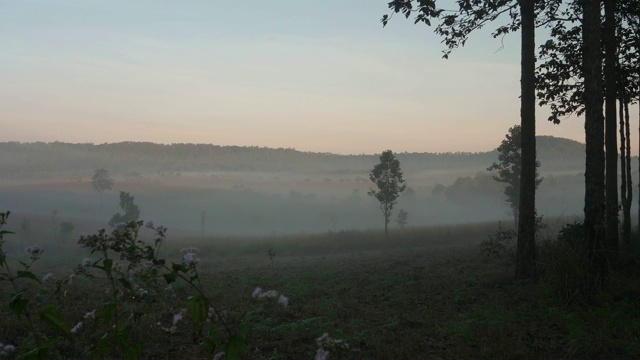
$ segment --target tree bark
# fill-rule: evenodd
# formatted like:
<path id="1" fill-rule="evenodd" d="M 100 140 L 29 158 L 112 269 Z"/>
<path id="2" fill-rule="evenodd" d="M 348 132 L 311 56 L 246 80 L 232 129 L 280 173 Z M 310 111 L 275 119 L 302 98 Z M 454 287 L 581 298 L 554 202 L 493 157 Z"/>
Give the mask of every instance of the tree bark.
<path id="1" fill-rule="evenodd" d="M 585 204 L 584 208 L 585 244 L 590 275 L 592 280 L 589 291 L 593 291 L 602 286 L 607 274 L 607 268 L 604 243 L 604 219 L 605 215 L 604 180 L 605 161 L 604 150 L 604 133 L 602 75 L 601 28 L 600 0 L 583 0 L 583 20 L 582 24 L 585 121 L 586 160 L 585 169 Z"/>
<path id="2" fill-rule="evenodd" d="M 618 232 L 618 211 L 619 207 L 618 196 L 618 174 L 617 170 L 618 160 L 616 119 L 617 81 L 616 75 L 617 59 L 617 48 L 615 32 L 615 0 L 604 0 L 605 15 L 605 19 L 603 36 L 605 52 L 605 63 L 604 73 L 606 90 L 605 97 L 605 121 L 606 129 L 605 136 L 606 158 L 606 238 L 605 245 L 608 257 L 611 260 L 615 258 L 617 254 L 619 245 Z"/>
<path id="3" fill-rule="evenodd" d="M 627 245 L 627 240 L 630 235 L 630 231 L 626 232 L 627 228 L 626 206 L 628 197 L 627 192 L 628 185 L 627 180 L 626 135 L 625 129 L 624 106 L 624 95 L 620 97 L 619 106 L 619 123 L 620 127 L 619 131 L 620 135 L 620 172 L 621 176 L 620 191 L 620 197 L 623 208 L 623 218 L 622 229 L 623 227 L 622 236 L 623 242 Z"/>
<path id="4" fill-rule="evenodd" d="M 629 104 L 630 100 L 626 100 L 624 104 L 625 121 L 626 143 L 625 161 L 626 165 L 626 198 L 623 202 L 623 222 L 624 224 L 623 231 L 625 235 L 625 244 L 628 249 L 631 244 L 631 210 L 633 193 L 631 169 L 630 136 L 630 123 Z"/>
<path id="5" fill-rule="evenodd" d="M 517 248 L 516 279 L 536 279 L 535 226 L 535 215 L 536 146 L 535 131 L 535 16 L 534 0 L 519 0 L 522 23 L 521 33 L 521 157 L 520 193 Z"/>

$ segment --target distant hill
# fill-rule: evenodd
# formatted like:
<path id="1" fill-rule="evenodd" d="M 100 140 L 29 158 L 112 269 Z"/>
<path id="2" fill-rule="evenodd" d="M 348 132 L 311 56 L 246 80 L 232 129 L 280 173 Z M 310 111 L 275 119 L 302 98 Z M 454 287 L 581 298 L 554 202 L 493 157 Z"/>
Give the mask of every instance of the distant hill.
<path id="1" fill-rule="evenodd" d="M 63 177 L 86 176 L 101 167 L 107 168 L 114 176 L 135 173 L 200 172 L 231 171 L 236 172 L 298 172 L 311 173 L 315 172 L 355 174 L 367 173 L 377 161 L 377 155 L 341 155 L 326 153 L 303 152 L 288 148 L 277 148 L 225 146 L 206 144 L 174 144 L 168 145 L 145 142 L 126 142 L 102 144 L 77 144 L 57 142 L 50 143 L 38 142 L 32 143 L 0 142 L 0 179 L 12 181 L 19 180 L 32 180 Z M 467 168 L 482 171 L 497 159 L 497 150 L 472 153 L 465 152 L 447 153 L 398 153 L 404 172 L 415 172 Z M 547 136 L 538 136 L 537 149 L 543 172 L 557 171 L 583 171 L 585 145 L 572 140 Z"/>

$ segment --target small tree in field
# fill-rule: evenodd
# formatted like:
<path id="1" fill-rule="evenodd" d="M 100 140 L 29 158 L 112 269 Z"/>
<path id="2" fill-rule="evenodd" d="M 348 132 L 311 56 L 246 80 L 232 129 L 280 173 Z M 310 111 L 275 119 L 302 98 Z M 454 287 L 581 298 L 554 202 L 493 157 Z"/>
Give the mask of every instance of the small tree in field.
<path id="1" fill-rule="evenodd" d="M 113 186 L 113 180 L 110 176 L 107 170 L 102 168 L 96 170 L 92 179 L 92 187 L 100 193 L 100 208 L 102 213 L 103 196 L 102 198 L 103 192 L 111 190 Z"/>
<path id="2" fill-rule="evenodd" d="M 405 180 L 403 178 L 403 174 L 400 167 L 400 162 L 394 155 L 391 150 L 385 150 L 380 157 L 380 163 L 374 166 L 369 176 L 371 181 L 375 183 L 377 189 L 370 189 L 368 195 L 375 197 L 380 203 L 380 208 L 383 214 L 385 225 L 385 237 L 388 237 L 388 225 L 390 221 L 394 205 L 396 204 L 399 197 L 406 188 Z"/>
<path id="3" fill-rule="evenodd" d="M 408 224 L 408 219 L 409 213 L 403 209 L 401 209 L 398 213 L 396 219 L 396 224 L 402 228 Z"/>
<path id="4" fill-rule="evenodd" d="M 510 128 L 501 144 L 497 149 L 499 154 L 498 157 L 499 163 L 493 163 L 487 170 L 494 171 L 498 173 L 493 176 L 494 180 L 501 182 L 506 184 L 504 192 L 506 196 L 506 201 L 510 206 L 512 210 L 516 229 L 518 228 L 518 222 L 520 199 L 520 185 L 521 163 L 521 125 L 516 125 Z M 536 171 L 535 187 L 537 188 L 542 180 Z M 540 167 L 540 162 L 536 160 L 536 168 Z"/>
<path id="5" fill-rule="evenodd" d="M 140 211 L 139 207 L 134 203 L 134 197 L 127 192 L 120 191 L 120 205 L 121 209 L 126 213 L 123 214 L 117 213 L 113 215 L 109 222 L 109 225 L 114 226 L 120 223 L 127 223 L 139 220 Z"/>

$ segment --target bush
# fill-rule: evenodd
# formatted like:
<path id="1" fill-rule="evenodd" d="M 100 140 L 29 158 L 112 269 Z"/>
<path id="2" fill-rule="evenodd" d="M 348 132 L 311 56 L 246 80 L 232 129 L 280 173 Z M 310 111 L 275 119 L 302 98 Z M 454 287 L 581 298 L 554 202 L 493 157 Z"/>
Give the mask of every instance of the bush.
<path id="1" fill-rule="evenodd" d="M 588 260 L 583 247 L 584 234 L 583 223 L 578 220 L 572 224 L 567 224 L 560 230 L 556 240 L 547 241 L 543 243 L 540 249 L 540 258 L 541 280 L 562 299 L 568 303 L 576 300 L 578 294 L 585 294 L 589 292 L 592 284 L 592 278 L 589 271 Z"/>
<path id="2" fill-rule="evenodd" d="M 515 230 L 503 230 L 502 227 L 501 222 L 499 222 L 497 231 L 495 233 L 488 235 L 487 239 L 482 241 L 479 246 L 480 248 L 481 255 L 492 258 L 500 258 L 504 256 L 507 256 L 515 262 L 516 256 L 514 247 L 517 234 Z"/>

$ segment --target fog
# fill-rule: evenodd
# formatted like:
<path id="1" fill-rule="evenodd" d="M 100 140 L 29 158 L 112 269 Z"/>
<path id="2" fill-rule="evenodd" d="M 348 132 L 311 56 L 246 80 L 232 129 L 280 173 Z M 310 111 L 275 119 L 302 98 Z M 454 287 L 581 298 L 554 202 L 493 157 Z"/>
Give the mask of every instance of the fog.
<path id="1" fill-rule="evenodd" d="M 24 158 L 24 151 L 20 159 L 22 166 L 19 176 L 5 177 L 0 188 L 0 211 L 13 211 L 13 228 L 19 228 L 22 222 L 28 222 L 32 230 L 43 228 L 56 238 L 60 222 L 70 222 L 74 225 L 72 236 L 93 232 L 107 225 L 108 220 L 117 212 L 122 212 L 119 206 L 119 191 L 130 192 L 141 211 L 140 219 L 168 227 L 172 233 L 184 236 L 263 235 L 333 232 L 358 229 L 382 229 L 384 225 L 378 201 L 366 194 L 373 185 L 368 178 L 367 159 L 371 168 L 375 165 L 375 156 L 360 158 L 355 166 L 349 170 L 340 156 L 325 154 L 341 161 L 340 168 L 331 169 L 331 161 L 319 161 L 315 166 L 312 162 L 295 171 L 238 171 L 220 170 L 184 171 L 154 170 L 149 166 L 130 165 L 132 157 L 125 154 L 103 157 L 115 170 L 107 168 L 114 180 L 113 190 L 104 192 L 101 200 L 100 193 L 92 188 L 91 179 L 93 172 L 90 167 L 99 168 L 100 164 L 89 161 L 87 166 L 75 168 L 65 163 L 70 170 L 52 171 L 50 167 L 42 171 L 42 164 L 29 167 L 30 160 Z M 476 154 L 459 154 L 460 162 L 451 161 L 439 168 L 431 164 L 421 167 L 416 154 L 397 154 L 403 167 L 403 158 L 407 164 L 404 175 L 408 188 L 396 204 L 390 227 L 397 227 L 394 216 L 401 208 L 409 213 L 408 226 L 442 225 L 491 221 L 513 223 L 513 215 L 503 193 L 504 185 L 495 181 L 486 169 L 494 152 Z M 544 179 L 537 192 L 537 207 L 539 215 L 550 217 L 562 215 L 579 217 L 583 211 L 584 179 L 579 158 L 556 157 L 546 162 L 543 155 L 540 171 Z M 180 169 L 180 160 L 167 160 L 162 167 Z M 322 160 L 321 154 L 307 154 Z M 45 156 L 35 151 L 32 156 Z M 447 154 L 454 160 L 457 154 Z M 9 169 L 6 158 L 4 168 Z"/>

